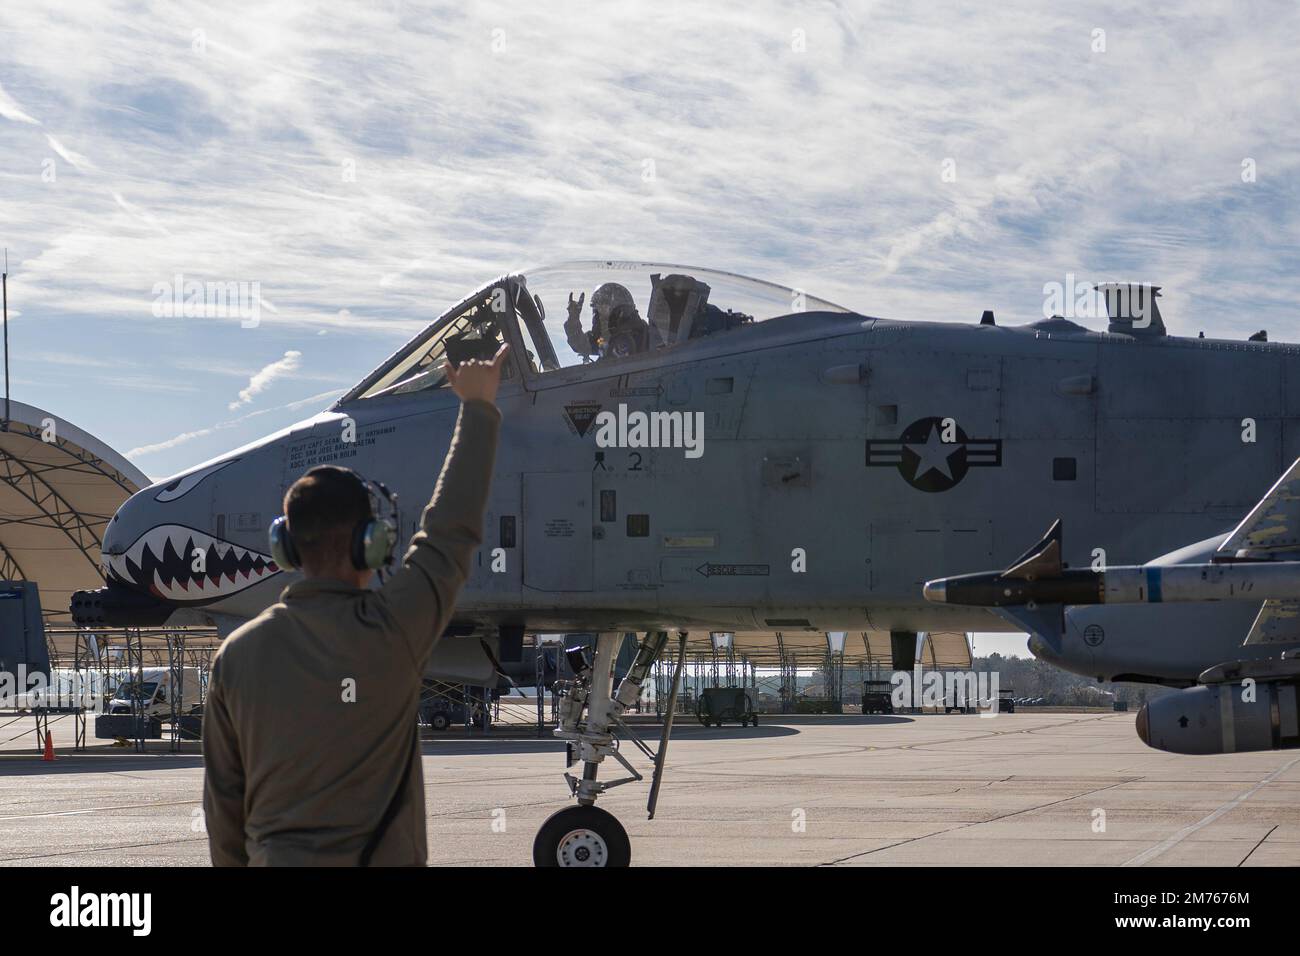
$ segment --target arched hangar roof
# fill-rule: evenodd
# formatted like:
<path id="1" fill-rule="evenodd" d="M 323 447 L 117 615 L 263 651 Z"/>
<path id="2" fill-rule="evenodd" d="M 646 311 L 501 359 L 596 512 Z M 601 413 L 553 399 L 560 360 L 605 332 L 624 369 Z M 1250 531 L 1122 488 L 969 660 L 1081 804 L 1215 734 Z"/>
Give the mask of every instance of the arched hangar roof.
<path id="1" fill-rule="evenodd" d="M 100 548 L 104 530 L 116 510 L 132 494 L 150 483 L 145 475 L 107 444 L 56 415 L 23 403 L 10 401 L 8 421 L 0 409 L 0 580 L 24 580 L 37 582 L 46 624 L 70 625 L 69 602 L 74 590 L 100 588 L 104 582 L 100 566 Z"/>

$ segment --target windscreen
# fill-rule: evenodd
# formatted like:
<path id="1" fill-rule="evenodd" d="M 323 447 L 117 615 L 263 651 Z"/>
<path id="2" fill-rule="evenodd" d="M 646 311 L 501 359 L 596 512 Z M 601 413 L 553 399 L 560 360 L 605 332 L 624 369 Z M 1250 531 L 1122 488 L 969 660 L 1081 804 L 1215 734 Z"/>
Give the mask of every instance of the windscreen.
<path id="1" fill-rule="evenodd" d="M 797 289 L 721 271 L 660 263 L 586 260 L 539 268 L 484 288 L 422 332 L 344 400 L 412 394 L 446 385 L 443 362 L 491 356 L 505 337 L 502 323 L 517 319 L 525 353 L 517 358 L 536 375 L 590 363 L 622 360 L 715 335 L 730 334 L 767 319 L 810 311 L 848 313 L 848 309 Z M 508 362 L 502 378 L 510 378 L 512 368 Z"/>
<path id="2" fill-rule="evenodd" d="M 531 270 L 521 276 L 528 295 L 520 297 L 521 330 L 528 348 L 527 360 L 535 373 L 592 362 L 624 359 L 708 336 L 728 333 L 766 319 L 808 311 L 846 312 L 850 310 L 803 291 L 726 272 L 670 264 L 612 261 L 578 261 Z"/>
<path id="3" fill-rule="evenodd" d="M 410 343 L 382 370 L 358 397 L 363 398 L 414 393 L 447 385 L 444 362 L 449 361 L 456 365 L 468 359 L 491 359 L 504 340 L 501 323 L 507 317 L 508 301 L 505 285 L 484 289 L 451 315 L 445 316 Z M 511 377 L 508 364 L 502 378 Z"/>
<path id="4" fill-rule="evenodd" d="M 155 681 L 148 681 L 141 684 L 131 681 L 122 684 L 119 688 L 116 696 L 120 699 L 135 699 L 149 700 L 153 698 L 157 685 Z"/>

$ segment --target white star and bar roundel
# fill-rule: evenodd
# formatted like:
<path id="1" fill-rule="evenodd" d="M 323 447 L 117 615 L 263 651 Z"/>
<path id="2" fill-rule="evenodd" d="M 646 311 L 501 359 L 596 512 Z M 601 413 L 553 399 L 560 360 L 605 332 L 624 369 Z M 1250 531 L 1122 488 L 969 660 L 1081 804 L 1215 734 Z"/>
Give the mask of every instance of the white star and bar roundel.
<path id="1" fill-rule="evenodd" d="M 955 441 L 943 442 L 944 418 L 927 416 L 906 427 L 898 439 L 866 440 L 866 466 L 871 467 L 894 467 L 910 485 L 924 492 L 944 492 L 957 485 L 972 467 L 1000 467 L 1002 463 L 1002 443 L 1000 439 L 970 438 L 957 423 L 953 430 Z"/>

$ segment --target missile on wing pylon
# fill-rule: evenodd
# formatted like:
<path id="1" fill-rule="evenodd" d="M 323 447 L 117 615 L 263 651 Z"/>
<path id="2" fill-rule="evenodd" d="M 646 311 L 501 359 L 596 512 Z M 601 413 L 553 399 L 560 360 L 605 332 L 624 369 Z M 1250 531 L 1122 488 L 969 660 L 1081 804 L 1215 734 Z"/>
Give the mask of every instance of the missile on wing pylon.
<path id="1" fill-rule="evenodd" d="M 1061 560 L 1061 521 L 1056 521 L 1043 539 L 1004 571 L 961 575 L 926 582 L 923 594 L 929 601 L 987 607 L 1053 645 L 1062 640 L 1064 605 L 1238 600 L 1261 604 L 1244 644 L 1292 645 L 1276 659 L 1219 663 L 1201 672 L 1198 685 L 1148 701 L 1137 714 L 1136 729 L 1144 744 L 1173 753 L 1200 754 L 1300 748 L 1300 647 L 1300 540 L 1300 462 L 1298 458 L 1222 543 L 1209 563 L 1161 563 L 1082 570 L 1069 570 Z"/>
<path id="2" fill-rule="evenodd" d="M 1249 601 L 1300 599 L 1300 561 L 1277 561 L 1241 559 L 1226 554 L 1209 563 L 1161 565 L 1155 564 L 1104 567 L 1100 569 L 1070 569 L 1061 562 L 1061 522 L 1058 518 L 1041 541 L 1003 571 L 958 575 L 926 582 L 922 595 L 931 602 L 995 608 L 1022 606 L 1115 604 L 1238 600 Z"/>
<path id="3" fill-rule="evenodd" d="M 990 607 L 1000 607 L 1035 604 L 1096 604 L 1105 600 L 1099 591 L 1101 580 L 1095 571 L 1069 569 L 1061 562 L 1062 521 L 1057 519 L 1042 539 L 1002 571 L 965 574 L 929 581 L 923 587 L 923 596 L 931 602 Z"/>
<path id="4" fill-rule="evenodd" d="M 1249 644 L 1294 642 L 1300 583 L 1300 561 L 1269 559 L 1267 550 L 1231 547 L 1236 535 L 1230 536 L 1211 563 L 1124 566 L 1072 571 L 1061 562 L 1061 523 L 1058 519 L 1039 543 L 1002 571 L 961 575 L 926 582 L 923 595 L 930 601 L 988 607 L 1050 641 L 1060 640 L 1063 605 L 1238 600 L 1263 603 L 1245 642 Z M 1210 754 L 1300 747 L 1300 651 L 1292 650 L 1273 660 L 1228 662 L 1208 668 L 1200 676 L 1198 685 L 1152 700 L 1140 709 L 1136 722 L 1137 735 L 1149 746 L 1176 754 Z M 1296 552 L 1279 551 L 1291 558 Z"/>

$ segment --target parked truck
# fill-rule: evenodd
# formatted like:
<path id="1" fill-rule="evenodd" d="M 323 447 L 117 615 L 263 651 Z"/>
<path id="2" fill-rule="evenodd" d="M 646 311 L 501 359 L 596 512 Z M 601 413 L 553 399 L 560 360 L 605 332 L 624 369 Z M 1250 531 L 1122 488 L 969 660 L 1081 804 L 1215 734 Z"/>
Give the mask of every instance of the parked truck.
<path id="1" fill-rule="evenodd" d="M 170 719 L 173 712 L 172 700 L 175 695 L 173 670 L 169 668 L 142 668 L 139 681 L 133 675 L 119 685 L 108 707 L 108 714 L 132 714 L 132 698 L 140 700 L 140 712 L 146 716 L 164 720 Z M 192 714 L 200 709 L 201 695 L 199 667 L 182 667 L 177 713 L 184 715 Z"/>

